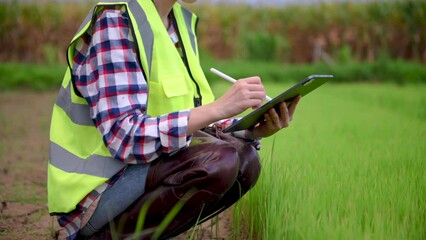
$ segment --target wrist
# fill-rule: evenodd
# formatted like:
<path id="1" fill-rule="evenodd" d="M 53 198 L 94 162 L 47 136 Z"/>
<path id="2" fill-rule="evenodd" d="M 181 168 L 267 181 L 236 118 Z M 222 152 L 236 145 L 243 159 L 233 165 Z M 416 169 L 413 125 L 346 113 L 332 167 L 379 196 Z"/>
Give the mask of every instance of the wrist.
<path id="1" fill-rule="evenodd" d="M 217 105 L 213 103 L 215 102 L 209 104 L 197 107 L 190 110 L 190 115 L 189 119 L 188 124 L 187 134 L 192 134 L 196 131 L 198 130 L 206 127 L 212 123 L 217 121 L 220 120 L 221 115 L 220 114 L 220 110 Z"/>
<path id="2" fill-rule="evenodd" d="M 226 118 L 225 114 L 223 110 L 217 102 L 218 101 L 215 101 L 211 103 L 203 106 L 204 108 L 205 106 L 205 113 L 209 115 L 212 122 L 216 122 L 218 121 Z"/>

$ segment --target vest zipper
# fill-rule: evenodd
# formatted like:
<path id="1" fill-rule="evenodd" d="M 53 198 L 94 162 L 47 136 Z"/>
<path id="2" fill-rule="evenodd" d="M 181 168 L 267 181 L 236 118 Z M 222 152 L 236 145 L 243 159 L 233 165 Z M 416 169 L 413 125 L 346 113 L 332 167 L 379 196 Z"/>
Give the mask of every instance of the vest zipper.
<path id="1" fill-rule="evenodd" d="M 174 15 L 173 11 L 171 12 L 173 19 L 173 24 L 176 32 L 178 36 L 179 40 L 178 44 L 182 47 L 181 48 L 183 56 L 183 60 L 182 60 L 185 65 L 190 76 L 192 80 L 196 87 L 197 95 L 198 93 L 198 99 L 195 95 L 194 98 L 194 106 L 197 107 L 201 106 L 202 104 L 202 97 L 199 85 L 198 84 L 194 78 L 192 74 L 191 69 L 188 62 L 187 57 L 186 50 L 184 46 L 183 41 L 181 36 L 180 31 L 178 27 L 176 19 Z"/>

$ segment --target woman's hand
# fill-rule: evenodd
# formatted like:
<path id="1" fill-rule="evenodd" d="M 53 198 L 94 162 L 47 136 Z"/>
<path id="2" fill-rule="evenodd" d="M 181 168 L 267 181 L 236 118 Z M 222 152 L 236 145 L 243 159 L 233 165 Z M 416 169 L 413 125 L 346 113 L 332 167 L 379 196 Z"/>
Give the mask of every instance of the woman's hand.
<path id="1" fill-rule="evenodd" d="M 230 88 L 223 96 L 216 100 L 213 104 L 217 106 L 218 112 L 219 110 L 220 119 L 224 119 L 232 117 L 241 113 L 250 108 L 255 109 L 261 106 L 265 99 L 266 95 L 264 87 L 261 82 L 261 79 L 258 77 L 248 77 L 250 78 L 240 79 L 234 84 Z"/>
<path id="2" fill-rule="evenodd" d="M 254 127 L 253 132 L 253 138 L 261 138 L 270 136 L 274 134 L 283 128 L 288 127 L 293 118 L 293 115 L 297 106 L 297 105 L 301 98 L 301 96 L 297 96 L 291 103 L 288 107 L 285 102 L 279 103 L 279 114 L 273 107 L 266 113 L 264 115 L 265 120 Z"/>
<path id="3" fill-rule="evenodd" d="M 250 108 L 254 109 L 260 107 L 265 99 L 266 95 L 264 88 L 259 77 L 248 77 L 250 78 L 241 79 L 231 86 L 231 88 L 221 97 L 212 103 L 195 108 L 191 110 L 188 125 L 187 134 L 191 134 L 200 129 L 210 124 L 220 120 L 230 118 L 241 113 Z"/>

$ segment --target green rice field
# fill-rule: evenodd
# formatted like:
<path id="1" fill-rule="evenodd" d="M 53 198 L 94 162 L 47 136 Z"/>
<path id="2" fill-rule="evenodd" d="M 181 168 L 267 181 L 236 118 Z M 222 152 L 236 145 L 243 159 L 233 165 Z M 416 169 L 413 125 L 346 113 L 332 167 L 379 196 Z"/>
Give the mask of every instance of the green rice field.
<path id="1" fill-rule="evenodd" d="M 235 215 L 234 228 L 249 239 L 426 239 L 426 85 L 415 85 L 401 86 L 381 84 L 337 84 L 327 83 L 301 100 L 291 126 L 270 138 L 262 140 L 261 154 L 263 167 L 261 176 L 256 186 L 239 204 Z M 275 96 L 290 86 L 290 84 L 266 84 L 268 95 Z M 220 83 L 214 86 L 215 91 L 220 95 L 229 85 Z"/>
<path id="2" fill-rule="evenodd" d="M 379 240 L 400 239 L 426 239 L 426 84 L 395 84 L 337 83 L 336 78 L 303 98 L 299 105 L 290 127 L 271 137 L 262 140 L 261 156 L 263 169 L 258 184 L 234 208 L 233 233 L 210 239 L 244 240 L 353 239 Z M 46 163 L 48 156 L 48 132 L 52 105 L 56 99 L 57 91 L 44 91 L 42 87 L 39 91 L 20 90 L 0 93 L 0 147 L 0 198 L 2 202 L 0 209 L 0 239 L 53 239 L 56 227 L 46 208 Z M 273 97 L 290 87 L 291 83 L 264 82 L 268 95 Z M 215 94 L 220 97 L 231 84 L 221 79 L 212 79 Z M 210 228 L 203 230 L 219 231 Z M 14 78 L 3 78 L 7 81 Z"/>

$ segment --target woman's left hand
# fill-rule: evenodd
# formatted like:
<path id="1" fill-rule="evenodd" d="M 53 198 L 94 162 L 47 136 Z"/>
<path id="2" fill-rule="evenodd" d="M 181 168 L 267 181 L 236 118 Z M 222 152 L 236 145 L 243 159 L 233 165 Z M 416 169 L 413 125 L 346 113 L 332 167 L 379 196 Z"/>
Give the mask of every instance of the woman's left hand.
<path id="1" fill-rule="evenodd" d="M 297 96 L 291 103 L 288 108 L 285 102 L 279 103 L 279 113 L 273 108 L 269 109 L 264 115 L 264 120 L 255 126 L 253 130 L 253 138 L 259 138 L 268 137 L 274 134 L 280 130 L 284 128 L 288 127 L 293 118 L 293 115 L 297 106 L 297 105 L 301 98 L 301 96 Z"/>

